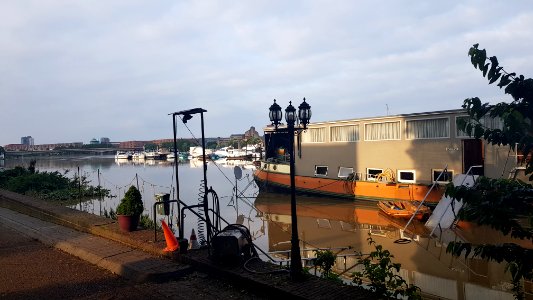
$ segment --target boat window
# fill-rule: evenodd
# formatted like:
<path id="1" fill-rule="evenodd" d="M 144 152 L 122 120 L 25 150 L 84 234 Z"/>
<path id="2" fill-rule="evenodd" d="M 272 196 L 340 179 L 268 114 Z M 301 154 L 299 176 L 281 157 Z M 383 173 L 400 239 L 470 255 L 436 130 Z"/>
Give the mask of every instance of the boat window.
<path id="1" fill-rule="evenodd" d="M 315 166 L 315 176 L 327 176 L 328 170 L 328 166 Z"/>
<path id="2" fill-rule="evenodd" d="M 319 229 L 320 228 L 330 229 L 332 228 L 331 223 L 329 219 L 317 219 L 317 224 Z"/>
<path id="3" fill-rule="evenodd" d="M 449 118 L 437 118 L 433 119 L 406 120 L 406 139 L 425 139 L 446 138 L 450 138 L 449 131 Z"/>
<path id="4" fill-rule="evenodd" d="M 405 239 L 409 240 L 418 241 L 420 240 L 420 236 L 418 235 L 413 235 L 404 233 L 404 230 L 400 229 L 400 237 L 401 239 Z"/>
<path id="5" fill-rule="evenodd" d="M 332 126 L 330 129 L 330 138 L 331 142 L 350 142 L 359 141 L 359 125 L 349 125 L 345 126 Z"/>
<path id="6" fill-rule="evenodd" d="M 416 171 L 414 170 L 398 170 L 397 173 L 398 182 L 407 183 L 415 183 L 416 181 Z"/>
<path id="7" fill-rule="evenodd" d="M 376 181 L 378 175 L 382 173 L 383 171 L 383 169 L 371 168 L 367 168 L 366 177 L 368 181 Z"/>
<path id="8" fill-rule="evenodd" d="M 341 167 L 339 168 L 338 177 L 341 178 L 346 178 L 351 174 L 353 173 L 353 168 L 351 167 Z"/>
<path id="9" fill-rule="evenodd" d="M 368 141 L 391 140 L 400 140 L 400 121 L 395 121 L 391 122 L 371 123 L 365 124 L 365 140 Z"/>
<path id="10" fill-rule="evenodd" d="M 447 183 L 453 180 L 454 172 L 453 170 L 448 170 L 442 174 L 440 178 L 439 177 L 443 170 L 441 169 L 433 169 L 432 172 L 432 179 L 433 183 L 437 178 L 439 178 L 438 183 Z"/>
<path id="11" fill-rule="evenodd" d="M 326 140 L 326 130 L 325 126 L 320 128 L 309 128 L 305 131 L 302 134 L 302 143 L 312 143 L 325 142 Z"/>
<path id="12" fill-rule="evenodd" d="M 385 237 L 387 236 L 387 231 L 382 229 L 379 227 L 375 228 L 370 228 L 369 232 L 371 235 Z M 371 225 L 371 227 L 375 227 L 373 226 Z"/>

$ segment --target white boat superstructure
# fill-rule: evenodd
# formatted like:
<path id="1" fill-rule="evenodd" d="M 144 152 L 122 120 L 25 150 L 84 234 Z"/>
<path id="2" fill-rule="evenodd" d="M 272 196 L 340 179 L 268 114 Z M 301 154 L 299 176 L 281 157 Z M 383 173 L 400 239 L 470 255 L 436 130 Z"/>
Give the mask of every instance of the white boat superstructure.
<path id="1" fill-rule="evenodd" d="M 132 158 L 132 154 L 130 152 L 122 151 L 117 151 L 115 155 L 115 159 L 130 159 Z"/>
<path id="2" fill-rule="evenodd" d="M 223 147 L 219 149 L 214 152 L 214 154 L 218 156 L 220 158 L 224 158 L 228 156 L 228 151 L 227 151 L 229 147 Z"/>
<path id="3" fill-rule="evenodd" d="M 135 160 L 144 160 L 145 158 L 145 154 L 142 152 L 135 152 L 134 154 L 133 152 L 132 158 Z"/>
<path id="4" fill-rule="evenodd" d="M 203 155 L 203 148 L 199 146 L 194 146 L 189 148 L 189 156 L 191 156 L 193 158 L 197 158 Z M 205 149 L 205 154 L 208 155 L 212 154 L 214 152 L 210 149 Z"/>
<path id="5" fill-rule="evenodd" d="M 234 158 L 239 157 L 245 157 L 246 155 L 246 151 L 243 149 L 236 149 L 232 148 L 227 150 L 228 154 L 227 158 L 228 157 Z"/>
<path id="6" fill-rule="evenodd" d="M 163 153 L 159 150 L 154 151 L 152 150 L 150 151 L 144 151 L 145 159 L 149 160 L 152 159 L 160 159 L 164 157 Z"/>

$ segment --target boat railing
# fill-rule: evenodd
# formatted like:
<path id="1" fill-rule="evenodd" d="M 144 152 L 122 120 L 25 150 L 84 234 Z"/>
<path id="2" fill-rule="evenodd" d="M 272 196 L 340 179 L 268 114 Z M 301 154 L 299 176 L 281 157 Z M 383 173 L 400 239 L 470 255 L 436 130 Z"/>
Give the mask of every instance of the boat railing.
<path id="1" fill-rule="evenodd" d="M 447 173 L 448 164 L 446 164 L 444 168 L 433 182 L 430 188 L 427 192 L 425 196 L 422 201 L 418 204 L 417 208 L 403 229 L 405 231 L 418 213 L 424 203 L 431 192 L 437 185 L 440 179 L 443 175 Z"/>

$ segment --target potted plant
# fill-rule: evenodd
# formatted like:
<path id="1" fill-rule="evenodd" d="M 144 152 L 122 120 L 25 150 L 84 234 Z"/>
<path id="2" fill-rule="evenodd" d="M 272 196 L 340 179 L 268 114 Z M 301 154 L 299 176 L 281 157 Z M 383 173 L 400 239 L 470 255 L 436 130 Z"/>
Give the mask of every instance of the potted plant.
<path id="1" fill-rule="evenodd" d="M 144 208 L 142 200 L 142 196 L 139 191 L 135 186 L 131 186 L 125 194 L 123 198 L 118 206 L 116 210 L 117 217 L 121 230 L 129 232 L 135 230 L 139 224 L 139 220 Z"/>

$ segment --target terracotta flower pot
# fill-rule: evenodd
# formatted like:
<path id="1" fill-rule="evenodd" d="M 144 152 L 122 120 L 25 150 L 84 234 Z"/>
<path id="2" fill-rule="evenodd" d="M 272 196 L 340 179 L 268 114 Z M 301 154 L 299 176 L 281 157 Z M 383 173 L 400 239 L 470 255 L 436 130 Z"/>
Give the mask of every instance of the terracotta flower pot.
<path id="1" fill-rule="evenodd" d="M 117 215 L 117 217 L 120 229 L 125 232 L 130 232 L 136 230 L 138 226 L 140 218 L 140 216 L 134 215 L 135 216 L 125 215 Z"/>

